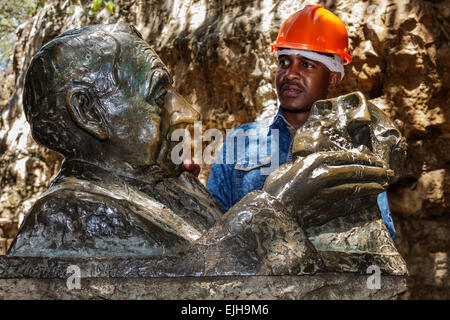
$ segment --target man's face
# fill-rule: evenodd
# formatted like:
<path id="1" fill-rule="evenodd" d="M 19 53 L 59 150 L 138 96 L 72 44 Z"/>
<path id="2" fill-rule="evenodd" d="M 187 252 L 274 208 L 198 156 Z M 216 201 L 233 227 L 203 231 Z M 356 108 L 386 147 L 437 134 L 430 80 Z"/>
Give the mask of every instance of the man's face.
<path id="1" fill-rule="evenodd" d="M 171 77 L 157 55 L 148 46 L 144 41 L 140 41 L 138 46 L 127 47 L 119 61 L 118 73 L 120 80 L 118 91 L 114 99 L 108 100 L 114 103 L 114 108 L 110 110 L 111 124 L 110 139 L 113 145 L 119 145 L 120 158 L 131 166 L 135 170 L 146 172 L 149 167 L 156 164 L 164 171 L 171 175 L 180 172 L 182 166 L 173 164 L 170 158 L 172 149 L 179 141 L 172 142 L 170 138 L 173 131 L 179 128 L 183 128 L 199 119 L 199 114 L 173 89 Z"/>
<path id="2" fill-rule="evenodd" d="M 330 75 L 329 69 L 321 63 L 307 59 L 300 55 L 282 55 L 282 47 L 278 59 L 278 66 L 276 74 L 276 87 L 279 100 L 284 110 L 295 112 L 308 112 L 314 102 L 327 97 Z"/>

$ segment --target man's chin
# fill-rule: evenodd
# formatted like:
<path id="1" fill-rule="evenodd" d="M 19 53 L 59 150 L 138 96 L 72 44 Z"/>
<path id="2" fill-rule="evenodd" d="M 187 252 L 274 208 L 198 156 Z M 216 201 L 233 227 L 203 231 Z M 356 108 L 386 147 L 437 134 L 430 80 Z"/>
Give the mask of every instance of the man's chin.
<path id="1" fill-rule="evenodd" d="M 309 113 L 311 109 L 311 107 L 286 107 L 282 105 L 281 106 L 282 111 L 292 113 Z"/>

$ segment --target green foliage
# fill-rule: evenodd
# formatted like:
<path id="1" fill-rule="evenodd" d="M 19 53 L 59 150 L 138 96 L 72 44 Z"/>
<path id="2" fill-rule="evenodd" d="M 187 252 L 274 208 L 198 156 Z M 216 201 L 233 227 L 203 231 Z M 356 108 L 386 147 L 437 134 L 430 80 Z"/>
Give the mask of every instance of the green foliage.
<path id="1" fill-rule="evenodd" d="M 111 14 L 114 14 L 114 10 L 116 6 L 112 1 L 94 0 L 92 0 L 91 3 L 91 10 L 94 12 L 102 8 L 103 7 L 109 10 Z"/>
<path id="2" fill-rule="evenodd" d="M 92 0 L 91 5 L 92 10 L 95 11 L 96 11 L 101 8 L 102 2 L 104 1 L 100 0 Z"/>
<path id="3" fill-rule="evenodd" d="M 0 0 L 0 72 L 6 69 L 10 54 L 11 56 L 13 44 L 15 40 L 15 36 L 14 32 L 17 27 L 37 12 L 37 10 L 45 5 L 46 0 Z"/>
<path id="4" fill-rule="evenodd" d="M 43 7 L 48 0 L 0 0 L 0 72 L 4 71 L 7 67 L 9 58 L 12 52 L 14 42 L 16 41 L 15 31 L 18 26 L 32 16 L 35 15 L 39 8 Z M 115 13 L 116 5 L 113 1 L 91 0 L 90 5 L 89 16 L 92 17 L 98 11 L 105 8 L 113 15 Z M 81 5 L 83 1 L 75 0 L 70 0 L 70 3 L 74 5 Z M 65 14 L 69 15 L 74 13 L 73 9 L 67 9 Z"/>
<path id="5" fill-rule="evenodd" d="M 39 8 L 44 6 L 46 0 L 0 0 L 0 33 L 5 33 L 14 31 L 17 27 L 19 25 L 31 16 L 34 15 Z"/>
<path id="6" fill-rule="evenodd" d="M 106 8 L 109 10 L 112 15 L 114 14 L 114 10 L 116 6 L 113 2 L 109 1 L 107 1 L 104 3 Z"/>

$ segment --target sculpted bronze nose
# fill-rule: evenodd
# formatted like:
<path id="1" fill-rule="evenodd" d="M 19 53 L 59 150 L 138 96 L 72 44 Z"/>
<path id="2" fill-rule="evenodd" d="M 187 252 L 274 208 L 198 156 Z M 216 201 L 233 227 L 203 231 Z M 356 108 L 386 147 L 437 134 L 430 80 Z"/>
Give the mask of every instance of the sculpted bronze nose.
<path id="1" fill-rule="evenodd" d="M 353 146 L 357 148 L 362 145 L 367 147 L 372 150 L 371 140 L 371 136 L 369 124 L 371 123 L 371 118 L 368 107 L 366 101 L 360 92 L 358 92 L 342 97 L 341 105 L 345 110 L 347 115 L 346 124 L 346 128 L 349 135 L 352 141 Z"/>
<path id="2" fill-rule="evenodd" d="M 180 95 L 174 90 L 171 89 L 167 91 L 166 98 L 165 107 L 170 117 L 170 125 L 173 126 L 183 123 L 193 123 L 201 118 L 200 117 L 199 113 L 193 109 L 191 105 Z"/>

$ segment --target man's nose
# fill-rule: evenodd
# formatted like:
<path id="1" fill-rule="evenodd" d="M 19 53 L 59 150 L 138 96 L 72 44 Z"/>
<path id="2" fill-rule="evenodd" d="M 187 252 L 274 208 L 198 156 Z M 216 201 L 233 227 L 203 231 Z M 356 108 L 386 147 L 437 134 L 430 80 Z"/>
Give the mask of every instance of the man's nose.
<path id="1" fill-rule="evenodd" d="M 173 89 L 169 89 L 166 94 L 165 107 L 170 117 L 170 125 L 173 126 L 182 123 L 193 123 L 201 118 L 200 117 L 199 113 L 193 109 L 191 105 L 180 95 L 175 91 Z"/>
<path id="2" fill-rule="evenodd" d="M 366 146 L 372 151 L 371 140 L 371 136 L 370 129 L 369 125 L 371 121 L 371 117 L 369 111 L 366 100 L 361 93 L 357 92 L 346 96 L 341 100 L 342 107 L 346 110 L 347 118 L 346 129 L 352 140 L 352 145 L 356 148 L 362 145 Z"/>
<path id="3" fill-rule="evenodd" d="M 297 80 L 300 78 L 301 74 L 301 68 L 297 65 L 299 64 L 295 62 L 291 64 L 291 65 L 287 71 L 286 76 L 289 80 Z"/>

